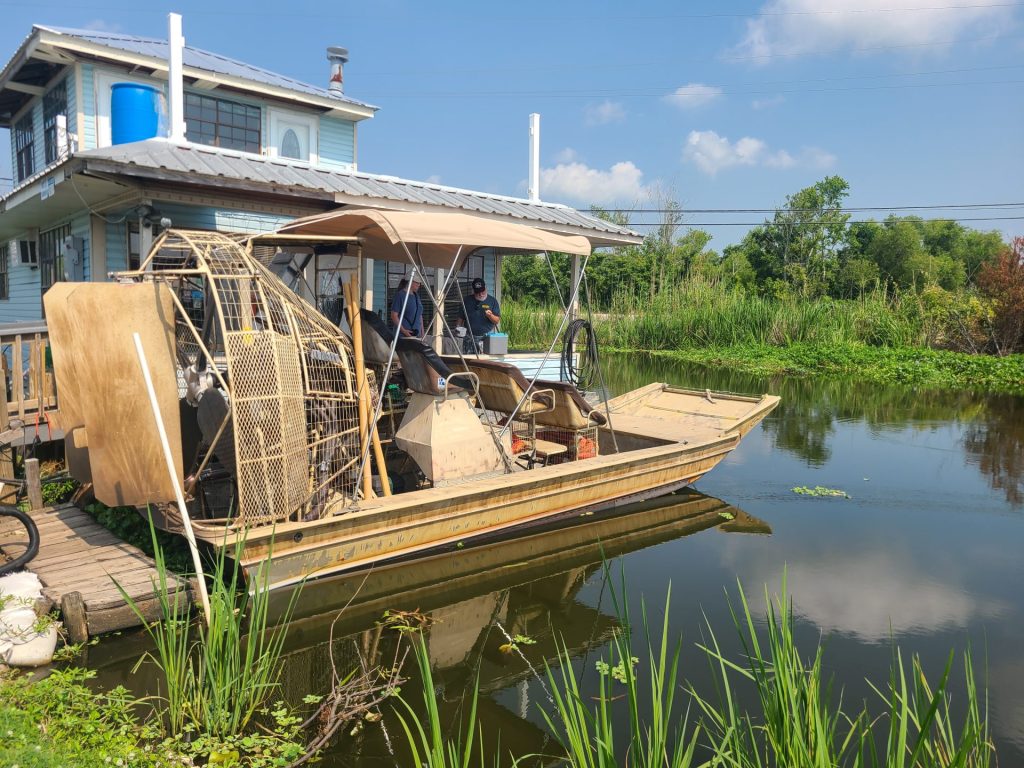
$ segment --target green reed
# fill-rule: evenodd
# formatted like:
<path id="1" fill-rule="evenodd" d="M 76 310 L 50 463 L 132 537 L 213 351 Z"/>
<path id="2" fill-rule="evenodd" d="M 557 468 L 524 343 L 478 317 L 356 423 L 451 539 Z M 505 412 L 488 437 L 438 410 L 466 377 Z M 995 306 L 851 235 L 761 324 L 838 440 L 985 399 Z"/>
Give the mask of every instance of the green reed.
<path id="1" fill-rule="evenodd" d="M 730 604 L 735 627 L 744 652 L 740 664 L 725 657 L 712 629 L 707 625 L 708 642 L 702 646 L 715 674 L 716 699 L 712 700 L 690 689 L 701 714 L 712 755 L 708 765 L 735 768 L 760 768 L 764 766 L 791 766 L 795 768 L 935 768 L 986 768 L 993 761 L 994 751 L 987 724 L 987 706 L 979 700 L 970 652 L 964 654 L 966 697 L 960 704 L 960 724 L 957 728 L 948 690 L 953 658 L 952 652 L 936 686 L 929 685 L 918 657 L 912 657 L 909 674 L 901 652 L 895 648 L 887 689 L 871 686 L 878 696 L 874 708 L 866 701 L 848 707 L 823 672 L 824 650 L 819 642 L 812 655 L 804 656 L 795 644 L 793 608 L 785 596 L 785 583 L 782 596 L 773 602 L 765 591 L 767 606 L 763 630 L 759 630 L 741 587 L 739 611 Z M 756 692 L 752 707 L 740 707 L 736 680 L 752 683 Z"/>
<path id="2" fill-rule="evenodd" d="M 412 647 L 420 677 L 425 715 L 421 715 L 400 695 L 399 702 L 404 712 L 396 710 L 414 765 L 423 768 L 468 768 L 478 764 L 473 757 L 474 735 L 479 739 L 479 753 L 483 752 L 482 732 L 477 716 L 478 690 L 474 685 L 466 724 L 465 737 L 458 733 L 453 741 L 444 735 L 430 664 L 429 654 L 423 635 L 416 633 L 412 638 Z"/>
<path id="3" fill-rule="evenodd" d="M 557 658 L 558 672 L 548 668 L 547 678 L 553 692 L 554 709 L 541 715 L 564 751 L 560 764 L 574 768 L 609 768 L 621 766 L 680 768 L 696 765 L 729 768 L 941 768 L 986 768 L 994 762 L 994 748 L 988 731 L 987 708 L 979 698 L 970 652 L 964 655 L 966 695 L 955 716 L 948 690 L 953 654 L 934 688 L 927 682 L 919 658 L 913 657 L 908 669 L 899 650 L 895 650 L 887 689 L 873 687 L 878 701 L 847 705 L 824 670 L 824 650 L 820 642 L 808 657 L 796 646 L 793 612 L 785 597 L 769 602 L 763 622 L 756 621 L 741 588 L 739 610 L 730 607 L 742 650 L 740 660 L 727 657 L 709 623 L 705 624 L 708 641 L 700 646 L 711 667 L 714 692 L 700 692 L 684 682 L 679 669 L 680 640 L 671 641 L 668 632 L 669 597 L 665 602 L 665 617 L 657 643 L 651 636 L 646 611 L 641 622 L 642 636 L 639 653 L 632 648 L 628 609 L 617 598 L 616 607 L 623 629 L 611 643 L 609 662 L 598 662 L 602 673 L 596 697 L 583 694 L 567 648 L 562 645 Z M 688 707 L 684 710 L 678 700 L 685 690 Z M 615 741 L 625 731 L 625 742 Z"/>
<path id="4" fill-rule="evenodd" d="M 555 710 L 552 715 L 542 709 L 542 715 L 549 729 L 564 751 L 566 765 L 576 768 L 608 768 L 625 764 L 642 768 L 684 768 L 695 764 L 695 754 L 700 727 L 689 728 L 688 713 L 678 713 L 680 639 L 671 642 L 669 635 L 669 615 L 670 599 L 667 595 L 659 643 L 653 644 L 646 609 L 641 617 L 645 642 L 643 670 L 636 670 L 641 658 L 634 656 L 628 609 L 624 603 L 616 602 L 616 608 L 625 630 L 616 634 L 611 644 L 610 661 L 599 662 L 599 689 L 595 700 L 583 695 L 573 670 L 572 659 L 564 643 L 559 647 L 557 672 L 547 665 L 547 678 L 551 687 Z M 628 722 L 627 744 L 616 746 L 614 728 L 616 722 Z M 620 695 L 616 681 L 625 689 Z M 619 761 L 628 754 L 628 764 Z"/>
<path id="5" fill-rule="evenodd" d="M 764 297 L 727 288 L 714 281 L 692 280 L 653 295 L 618 294 L 607 309 L 593 312 L 592 318 L 600 343 L 617 349 L 666 350 L 699 347 L 724 347 L 748 344 L 783 346 L 795 343 L 835 344 L 855 342 L 876 346 L 925 346 L 928 338 L 918 303 L 878 290 L 851 300 Z M 532 307 L 509 300 L 503 303 L 502 327 L 515 349 L 546 347 L 557 331 L 562 312 L 559 306 Z"/>
<path id="6" fill-rule="evenodd" d="M 278 688 L 282 669 L 281 657 L 289 622 L 298 594 L 296 589 L 279 622 L 271 624 L 267 573 L 262 565 L 249 585 L 244 584 L 239 566 L 244 540 L 238 538 L 233 548 L 220 547 L 214 561 L 209 583 L 210 614 L 208 622 L 190 621 L 187 599 L 169 582 L 163 554 L 154 533 L 153 539 L 158 577 L 155 585 L 161 619 L 155 622 L 147 622 L 138 606 L 118 584 L 119 590 L 140 619 L 155 647 L 155 652 L 144 657 L 157 665 L 166 686 L 167 722 L 170 735 L 176 736 L 188 730 L 218 738 L 240 735 L 247 729 L 257 712 L 267 704 Z"/>

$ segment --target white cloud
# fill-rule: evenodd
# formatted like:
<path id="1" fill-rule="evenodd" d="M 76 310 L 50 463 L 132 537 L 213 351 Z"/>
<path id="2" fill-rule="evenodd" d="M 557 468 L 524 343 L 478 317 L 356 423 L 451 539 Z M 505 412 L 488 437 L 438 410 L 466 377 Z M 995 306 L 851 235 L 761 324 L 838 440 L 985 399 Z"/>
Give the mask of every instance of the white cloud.
<path id="1" fill-rule="evenodd" d="M 621 103 L 609 100 L 605 100 L 599 104 L 593 105 L 588 105 L 585 110 L 585 120 L 587 125 L 601 125 L 613 122 L 618 122 L 624 120 L 626 116 L 625 109 Z"/>
<path id="2" fill-rule="evenodd" d="M 441 184 L 441 176 L 437 174 L 432 174 L 425 179 L 425 182 L 429 184 Z"/>
<path id="3" fill-rule="evenodd" d="M 1002 614 L 1008 609 L 1006 603 L 1000 599 L 971 594 L 953 579 L 945 582 L 932 573 L 925 573 L 889 551 L 843 556 L 832 553 L 831 557 L 788 564 L 786 568 L 789 593 L 795 614 L 814 624 L 824 632 L 857 637 L 868 642 L 885 642 L 891 637 L 914 633 L 930 633 L 967 626 L 974 622 Z M 762 558 L 760 562 L 744 564 L 744 581 L 747 585 L 778 584 L 777 565 Z M 762 615 L 766 607 L 762 591 L 752 587 L 748 593 L 754 615 Z"/>
<path id="4" fill-rule="evenodd" d="M 570 147 L 566 147 L 560 151 L 555 155 L 555 159 L 556 163 L 561 164 L 572 163 L 579 159 L 579 155 L 576 150 Z"/>
<path id="5" fill-rule="evenodd" d="M 704 131 L 690 131 L 683 152 L 683 159 L 694 164 L 707 175 L 714 176 L 721 170 L 737 166 L 760 166 L 778 169 L 785 169 L 799 166 L 820 169 L 832 167 L 836 161 L 835 156 L 815 147 L 805 147 L 795 155 L 786 149 L 771 150 L 762 139 L 745 137 L 733 142 L 712 130 Z"/>
<path id="6" fill-rule="evenodd" d="M 760 110 L 772 108 L 781 104 L 785 101 L 785 97 L 781 95 L 761 99 L 756 99 L 751 102 L 752 109 L 756 110 Z"/>
<path id="7" fill-rule="evenodd" d="M 770 57 L 836 50 L 908 46 L 925 46 L 954 41 L 967 34 L 976 35 L 995 33 L 1012 18 L 1012 8 L 994 4 L 937 8 L 934 0 L 900 0 L 895 9 L 891 0 L 770 0 L 761 7 L 758 17 L 747 20 L 746 36 L 729 54 L 734 56 L 767 62 Z"/>
<path id="8" fill-rule="evenodd" d="M 567 199 L 584 203 L 601 205 L 621 201 L 635 201 L 646 197 L 648 191 L 642 180 L 643 172 L 629 160 L 614 164 L 608 171 L 591 168 L 581 162 L 560 163 L 553 168 L 541 169 L 541 192 L 544 199 Z"/>
<path id="9" fill-rule="evenodd" d="M 665 101 L 681 109 L 691 109 L 705 105 L 719 98 L 722 94 L 722 88 L 696 83 L 691 83 L 680 87 L 672 93 L 663 97 Z"/>

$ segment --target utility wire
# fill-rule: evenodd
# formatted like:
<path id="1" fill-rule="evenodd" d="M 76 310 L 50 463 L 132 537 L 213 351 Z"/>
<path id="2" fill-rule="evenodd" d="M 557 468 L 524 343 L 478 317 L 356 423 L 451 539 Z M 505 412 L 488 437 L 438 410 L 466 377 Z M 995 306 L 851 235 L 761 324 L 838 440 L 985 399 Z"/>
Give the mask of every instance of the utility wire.
<path id="1" fill-rule="evenodd" d="M 682 226 L 693 228 L 698 227 L 725 227 L 736 226 L 759 227 L 783 226 L 794 227 L 835 226 L 840 222 L 783 222 L 761 221 L 759 222 L 683 222 Z M 1019 221 L 1024 220 L 1024 216 L 1013 216 L 1009 217 L 974 217 L 952 218 L 933 218 L 921 219 L 922 222 L 955 223 L 960 222 L 989 221 Z M 632 222 L 626 226 L 630 228 L 641 227 L 660 227 L 664 225 L 660 222 Z M 880 223 L 873 219 L 850 220 L 841 224 L 848 227 L 855 224 Z"/>
<path id="2" fill-rule="evenodd" d="M 815 213 L 821 209 L 793 208 L 722 208 L 718 209 L 708 208 L 703 209 L 693 208 L 598 208 L 600 212 L 615 213 L 652 213 L 661 214 L 674 213 L 684 215 L 696 213 L 708 214 L 729 213 L 774 213 L 778 211 L 783 211 L 797 213 Z M 963 209 L 1006 208 L 1015 208 L 1024 207 L 1024 202 L 1008 203 L 979 203 L 957 204 L 925 205 L 844 207 L 834 211 L 839 212 L 889 211 L 914 210 Z"/>

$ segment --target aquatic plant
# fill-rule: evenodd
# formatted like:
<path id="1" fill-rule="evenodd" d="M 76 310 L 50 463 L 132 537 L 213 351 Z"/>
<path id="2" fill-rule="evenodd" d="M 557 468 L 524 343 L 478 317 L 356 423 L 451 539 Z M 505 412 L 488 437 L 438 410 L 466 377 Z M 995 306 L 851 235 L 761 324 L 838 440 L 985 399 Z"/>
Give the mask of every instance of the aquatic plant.
<path id="1" fill-rule="evenodd" d="M 477 713 L 478 695 L 477 686 L 474 685 L 467 716 L 464 737 L 460 732 L 453 740 L 444 736 L 430 664 L 429 653 L 422 633 L 416 632 L 412 636 L 412 647 L 420 677 L 424 712 L 422 716 L 401 696 L 396 697 L 402 709 L 396 709 L 396 713 L 406 738 L 406 745 L 412 757 L 412 764 L 424 768 L 467 768 L 483 763 L 474 759 L 474 738 L 477 738 L 479 756 L 482 761 L 483 747 L 482 732 Z"/>
<path id="2" fill-rule="evenodd" d="M 849 494 L 843 490 L 824 487 L 819 485 L 814 487 L 800 486 L 794 487 L 790 490 L 795 494 L 815 497 L 830 497 L 851 498 Z"/>
<path id="3" fill-rule="evenodd" d="M 615 634 L 610 646 L 610 658 L 598 661 L 599 691 L 593 700 L 582 693 L 568 648 L 561 642 L 558 647 L 557 670 L 546 664 L 547 678 L 554 701 L 554 713 L 540 710 L 547 726 L 564 751 L 566 764 L 574 768 L 608 768 L 625 764 L 620 760 L 628 753 L 628 765 L 640 768 L 684 768 L 695 764 L 695 754 L 701 729 L 695 725 L 691 730 L 688 710 L 680 716 L 678 709 L 680 639 L 669 640 L 670 588 L 665 601 L 664 617 L 657 646 L 653 643 L 646 608 L 642 606 L 642 627 L 645 646 L 641 654 L 645 660 L 642 671 L 638 670 L 640 656 L 634 655 L 632 631 L 628 606 L 618 595 L 625 594 L 624 585 L 619 592 L 612 590 L 613 600 L 623 629 Z M 628 722 L 627 744 L 616 746 L 614 724 Z M 621 694 L 613 688 L 616 681 L 624 688 Z"/>
<path id="4" fill-rule="evenodd" d="M 705 622 L 706 639 L 700 646 L 710 666 L 714 691 L 699 691 L 679 676 L 680 639 L 671 641 L 668 634 L 670 591 L 666 598 L 660 639 L 653 642 L 644 610 L 641 645 L 635 656 L 628 607 L 612 592 L 622 629 L 609 644 L 610 657 L 598 661 L 599 687 L 596 697 L 583 694 L 567 648 L 560 645 L 556 670 L 548 666 L 547 677 L 554 700 L 553 712 L 542 710 L 544 721 L 565 752 L 560 758 L 571 768 L 611 768 L 619 766 L 681 767 L 695 765 L 729 768 L 941 768 L 986 768 L 994 762 L 994 747 L 988 731 L 987 710 L 979 698 L 971 656 L 965 652 L 963 665 L 967 694 L 955 714 L 948 689 L 953 659 L 952 652 L 936 686 L 929 685 L 918 657 L 911 657 L 909 671 L 899 650 L 895 649 L 887 688 L 872 687 L 878 698 L 874 707 L 865 702 L 849 707 L 827 674 L 821 642 L 806 655 L 797 647 L 795 621 L 783 582 L 782 596 L 773 601 L 765 590 L 766 610 L 763 622 L 756 621 L 741 586 L 738 609 L 730 602 L 730 611 L 742 651 L 741 659 L 727 657 L 710 622 Z M 684 687 L 689 697 L 688 708 L 681 712 L 677 696 Z M 624 723 L 626 739 L 616 743 L 616 724 L 620 736 Z M 698 715 L 691 720 L 690 706 Z"/>
<path id="5" fill-rule="evenodd" d="M 179 737 L 185 734 L 229 740 L 247 733 L 257 714 L 272 716 L 286 742 L 296 737 L 291 716 L 266 707 L 277 691 L 282 670 L 281 657 L 288 626 L 298 594 L 296 589 L 276 626 L 270 620 L 267 576 L 262 566 L 246 589 L 238 566 L 245 537 L 239 537 L 233 548 L 220 547 L 210 575 L 210 611 L 207 623 L 190 621 L 188 598 L 169 579 L 166 563 L 154 529 L 151 534 L 157 573 L 155 588 L 160 610 L 160 621 L 148 622 L 139 607 L 115 579 L 119 591 L 140 620 L 156 648 L 138 662 L 151 661 L 161 672 L 164 685 L 168 736 Z"/>
<path id="6" fill-rule="evenodd" d="M 707 624 L 708 643 L 702 645 L 716 678 L 717 701 L 690 690 L 702 714 L 701 721 L 710 737 L 711 765 L 750 768 L 765 766 L 879 768 L 988 768 L 996 754 L 988 730 L 987 709 L 979 699 L 970 651 L 965 652 L 963 663 L 967 694 L 960 706 L 960 724 L 958 729 L 947 689 L 952 668 L 952 651 L 934 689 L 927 681 L 919 657 L 912 656 L 909 675 L 901 652 L 895 648 L 887 689 L 871 685 L 885 711 L 878 714 L 866 703 L 848 710 L 823 671 L 824 652 L 820 643 L 809 658 L 800 653 L 794 635 L 795 619 L 783 585 L 782 596 L 772 600 L 765 589 L 766 610 L 763 634 L 759 631 L 741 586 L 739 611 L 730 603 L 734 625 L 743 647 L 743 664 L 726 658 L 712 628 Z M 735 679 L 754 683 L 756 708 L 741 708 Z"/>

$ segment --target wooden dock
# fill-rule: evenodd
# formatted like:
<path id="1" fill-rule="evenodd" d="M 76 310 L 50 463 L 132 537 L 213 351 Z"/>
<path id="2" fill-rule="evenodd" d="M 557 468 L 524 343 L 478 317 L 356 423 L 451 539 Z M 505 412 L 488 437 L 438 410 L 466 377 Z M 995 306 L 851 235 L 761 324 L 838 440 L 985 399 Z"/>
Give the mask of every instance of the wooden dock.
<path id="1" fill-rule="evenodd" d="M 44 595 L 60 608 L 69 642 L 79 642 L 89 637 L 140 625 L 139 618 L 126 601 L 115 583 L 121 584 L 148 621 L 159 618 L 159 605 L 155 591 L 158 576 L 154 561 L 137 548 L 121 540 L 98 523 L 86 512 L 72 505 L 38 509 L 29 513 L 39 528 L 40 540 L 39 553 L 26 568 L 37 574 L 44 587 Z M 17 520 L 0 523 L 0 549 L 14 556 L 22 552 L 23 530 Z M 190 599 L 188 582 L 169 573 L 168 587 Z"/>

